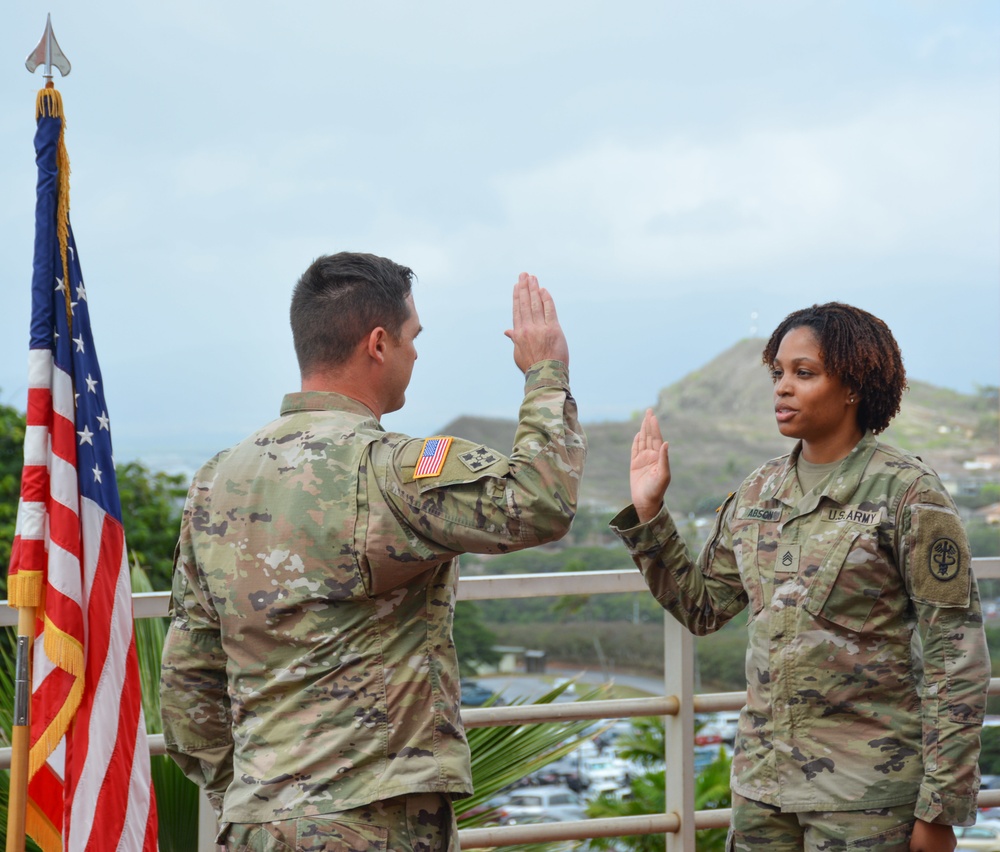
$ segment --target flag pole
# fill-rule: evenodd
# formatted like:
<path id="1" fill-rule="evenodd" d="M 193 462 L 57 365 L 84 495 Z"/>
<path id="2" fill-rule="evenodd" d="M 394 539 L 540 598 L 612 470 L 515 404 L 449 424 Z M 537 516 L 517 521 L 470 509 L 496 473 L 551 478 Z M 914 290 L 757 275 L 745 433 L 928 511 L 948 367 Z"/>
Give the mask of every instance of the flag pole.
<path id="1" fill-rule="evenodd" d="M 11 604 L 18 607 L 18 625 L 15 682 L 15 696 L 11 743 L 12 749 L 9 786 L 6 852 L 23 852 L 26 840 L 25 827 L 28 796 L 30 737 L 31 662 L 35 630 L 36 612 L 40 589 L 26 588 L 11 593 Z M 49 14 L 45 30 L 38 44 L 25 60 L 26 69 L 32 74 L 42 64 L 46 90 L 53 88 L 53 67 L 58 68 L 63 77 L 70 73 L 71 65 L 55 39 Z"/>
<path id="2" fill-rule="evenodd" d="M 15 699 L 12 732 L 12 750 L 8 802 L 8 814 L 6 852 L 23 852 L 25 845 L 25 827 L 27 803 L 28 765 L 30 734 L 29 708 L 30 702 L 30 661 L 33 644 L 36 608 L 32 606 L 23 606 L 18 608 L 18 626 L 15 683 Z"/>

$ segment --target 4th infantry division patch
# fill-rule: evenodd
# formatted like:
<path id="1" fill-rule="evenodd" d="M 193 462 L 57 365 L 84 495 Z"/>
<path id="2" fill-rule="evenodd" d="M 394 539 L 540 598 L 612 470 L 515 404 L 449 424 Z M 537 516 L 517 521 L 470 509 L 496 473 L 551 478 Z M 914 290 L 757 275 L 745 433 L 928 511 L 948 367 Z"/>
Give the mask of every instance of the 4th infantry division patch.
<path id="1" fill-rule="evenodd" d="M 453 439 L 449 437 L 439 437 L 425 439 L 421 453 L 414 471 L 413 478 L 434 477 L 440 475 Z"/>

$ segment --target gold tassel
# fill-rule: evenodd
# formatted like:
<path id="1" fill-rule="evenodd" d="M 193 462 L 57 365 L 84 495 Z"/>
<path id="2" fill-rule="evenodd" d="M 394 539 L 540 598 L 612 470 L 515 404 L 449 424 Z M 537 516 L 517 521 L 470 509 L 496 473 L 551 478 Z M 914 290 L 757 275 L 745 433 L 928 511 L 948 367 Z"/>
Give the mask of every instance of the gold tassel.
<path id="1" fill-rule="evenodd" d="M 70 195 L 69 188 L 70 166 L 65 140 L 66 121 L 61 96 L 57 89 L 46 87 L 39 91 L 36 100 L 36 121 L 42 117 L 62 119 L 57 151 L 58 188 L 57 193 L 57 237 L 64 276 L 66 312 L 69 330 L 72 331 L 71 293 L 69 283 L 68 246 Z"/>
<path id="2" fill-rule="evenodd" d="M 9 578 L 8 586 L 9 606 L 13 608 L 30 607 L 37 607 L 41 606 L 43 583 L 43 575 L 41 571 L 34 571 L 28 570 L 19 572 Z"/>

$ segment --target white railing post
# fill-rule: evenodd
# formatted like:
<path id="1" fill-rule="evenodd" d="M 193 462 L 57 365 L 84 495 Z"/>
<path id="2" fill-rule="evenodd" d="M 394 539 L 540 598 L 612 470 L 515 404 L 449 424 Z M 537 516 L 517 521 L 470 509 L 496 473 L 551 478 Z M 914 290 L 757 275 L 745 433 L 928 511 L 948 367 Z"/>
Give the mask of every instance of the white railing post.
<path id="1" fill-rule="evenodd" d="M 674 813 L 680 820 L 679 830 L 666 836 L 666 852 L 688 852 L 695 849 L 694 752 L 694 709 L 693 704 L 694 662 L 694 636 L 665 611 L 664 616 L 664 680 L 666 696 L 675 696 L 679 702 L 679 713 L 664 718 L 665 734 L 665 797 L 667 814 Z"/>
<path id="2" fill-rule="evenodd" d="M 214 809 L 209 801 L 207 796 L 203 790 L 199 790 L 198 805 L 198 827 L 197 848 L 198 852 L 217 852 L 220 848 L 215 841 L 219 828 Z"/>

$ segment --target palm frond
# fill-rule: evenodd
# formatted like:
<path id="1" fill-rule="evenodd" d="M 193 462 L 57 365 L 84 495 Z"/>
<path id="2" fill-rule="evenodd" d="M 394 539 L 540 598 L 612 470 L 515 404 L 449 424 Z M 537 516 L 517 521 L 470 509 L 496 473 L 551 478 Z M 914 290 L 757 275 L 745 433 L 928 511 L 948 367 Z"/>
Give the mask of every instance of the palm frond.
<path id="1" fill-rule="evenodd" d="M 582 734 L 593 725 L 592 720 L 579 720 L 478 728 L 470 729 L 466 734 L 472 754 L 472 771 L 475 794 L 454 804 L 460 827 L 471 827 L 476 824 L 476 819 L 463 819 L 462 815 L 479 805 L 484 804 L 518 780 L 575 750 L 585 738 Z M 567 682 L 554 688 L 536 700 L 536 704 L 551 704 L 570 687 L 572 682 Z M 578 700 L 583 701 L 593 700 L 604 695 L 607 690 L 602 685 L 581 696 Z M 518 700 L 515 705 L 526 703 Z"/>
<path id="2" fill-rule="evenodd" d="M 174 761 L 164 755 L 151 758 L 151 771 L 156 799 L 159 824 L 158 840 L 160 852 L 186 852 L 197 847 L 197 835 L 199 792 L 197 786 L 184 775 Z M 143 618 L 135 621 L 135 637 L 142 692 L 143 708 L 148 733 L 162 733 L 160 714 L 159 685 L 162 650 L 166 634 L 166 627 L 163 618 Z M 148 577 L 134 553 L 131 577 L 133 592 L 148 592 L 153 590 Z"/>

